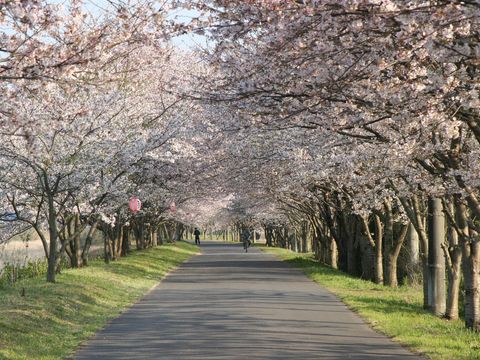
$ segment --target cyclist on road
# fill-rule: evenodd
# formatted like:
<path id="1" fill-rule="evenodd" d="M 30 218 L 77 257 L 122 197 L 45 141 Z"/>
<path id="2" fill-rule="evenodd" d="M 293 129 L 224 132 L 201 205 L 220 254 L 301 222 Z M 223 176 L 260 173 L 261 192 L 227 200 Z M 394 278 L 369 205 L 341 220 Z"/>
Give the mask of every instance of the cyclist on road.
<path id="1" fill-rule="evenodd" d="M 248 252 L 248 247 L 252 246 L 251 245 L 251 241 L 250 238 L 251 236 L 250 231 L 246 228 L 245 228 L 242 233 L 241 239 L 242 237 L 243 246 L 245 250 L 245 252 Z"/>

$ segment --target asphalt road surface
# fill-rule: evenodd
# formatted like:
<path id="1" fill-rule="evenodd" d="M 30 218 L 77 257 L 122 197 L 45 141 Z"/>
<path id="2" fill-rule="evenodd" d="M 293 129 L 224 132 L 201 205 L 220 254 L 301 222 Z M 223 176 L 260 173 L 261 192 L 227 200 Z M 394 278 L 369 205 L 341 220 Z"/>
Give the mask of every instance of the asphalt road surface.
<path id="1" fill-rule="evenodd" d="M 214 242 L 202 242 L 202 254 L 194 257 L 166 277 L 155 289 L 80 348 L 75 359 L 79 360 L 108 359 L 248 359 L 363 359 L 403 359 L 414 360 L 423 358 L 409 352 L 388 338 L 373 331 L 355 314 L 334 296 L 310 280 L 300 271 L 253 247 L 246 254 L 240 245 Z"/>

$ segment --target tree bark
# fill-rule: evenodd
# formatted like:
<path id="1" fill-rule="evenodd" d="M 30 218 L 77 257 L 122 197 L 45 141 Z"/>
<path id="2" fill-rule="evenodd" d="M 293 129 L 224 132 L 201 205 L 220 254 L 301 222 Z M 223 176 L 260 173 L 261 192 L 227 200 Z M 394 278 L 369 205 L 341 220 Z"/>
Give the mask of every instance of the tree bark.
<path id="1" fill-rule="evenodd" d="M 384 274 L 381 266 L 383 261 L 377 262 L 377 248 L 374 237 L 376 233 L 372 233 L 370 229 L 370 224 L 369 217 L 365 216 L 360 216 L 360 219 L 363 230 L 362 245 L 363 243 L 362 260 L 362 265 L 364 277 L 370 278 L 373 281 L 378 284 L 383 284 L 383 276 L 380 280 L 377 276 L 377 274 Z M 380 265 L 380 269 L 376 269 L 378 265 Z M 372 273 L 372 276 L 369 275 Z M 381 257 L 381 250 L 380 255 Z"/>
<path id="2" fill-rule="evenodd" d="M 338 269 L 338 253 L 336 241 L 331 237 L 330 239 L 329 250 L 329 264 L 332 268 L 337 269 Z"/>
<path id="3" fill-rule="evenodd" d="M 423 308 L 428 310 L 429 306 L 428 277 L 429 279 L 428 256 L 428 238 L 424 223 L 424 217 L 421 206 L 421 203 L 418 195 L 413 194 L 410 199 L 400 197 L 400 200 L 405 211 L 416 231 L 419 237 L 420 243 L 420 257 L 422 266 L 423 290 Z"/>
<path id="4" fill-rule="evenodd" d="M 446 310 L 445 317 L 452 320 L 457 320 L 459 317 L 459 295 L 461 278 L 462 254 L 462 249 L 456 245 L 450 252 L 451 263 L 449 265 L 448 278 L 447 301 L 447 305 Z"/>
<path id="5" fill-rule="evenodd" d="M 152 246 L 154 246 L 154 247 L 158 246 L 158 235 L 157 226 L 153 226 L 152 229 Z"/>
<path id="6" fill-rule="evenodd" d="M 466 327 L 475 331 L 480 331 L 480 242 L 473 240 L 478 234 L 469 228 L 467 217 L 467 208 L 460 198 L 456 197 L 455 202 L 457 226 L 461 241 L 463 262 L 462 266 L 463 272 L 465 296 L 464 302 L 465 314 L 465 323 Z"/>
<path id="7" fill-rule="evenodd" d="M 357 260 L 356 247 L 358 231 L 357 230 L 358 221 L 357 217 L 352 217 L 354 222 L 353 231 L 353 237 L 351 233 L 349 237 L 347 240 L 347 272 L 352 275 L 358 275 L 357 272 Z"/>
<path id="8" fill-rule="evenodd" d="M 392 205 L 390 200 L 385 200 L 384 203 L 384 268 L 385 274 L 384 283 L 385 285 L 395 287 L 397 286 L 396 265 L 392 263 L 392 256 L 394 245 L 394 226 Z"/>
<path id="9" fill-rule="evenodd" d="M 469 304 L 465 303 L 465 319 L 467 328 L 473 329 L 475 331 L 480 331 L 480 258 L 480 242 L 475 241 L 470 243 L 466 244 L 469 249 L 468 253 L 470 254 L 466 263 L 468 268 L 467 270 L 470 274 L 465 280 L 465 297 L 469 299 Z"/>
<path id="10" fill-rule="evenodd" d="M 407 239 L 408 239 L 409 259 L 409 264 L 411 268 L 411 269 L 415 269 L 418 265 L 420 260 L 419 255 L 419 237 L 417 232 L 413 224 L 411 222 L 409 225 Z"/>
<path id="11" fill-rule="evenodd" d="M 132 232 L 130 226 L 128 226 L 125 228 L 124 235 L 123 233 L 124 238 L 122 244 L 122 256 L 126 256 L 129 253 L 130 249 L 130 244 L 131 234 Z"/>
<path id="12" fill-rule="evenodd" d="M 58 236 L 56 220 L 57 220 L 57 216 L 54 203 L 54 198 L 52 193 L 48 193 L 48 213 L 49 233 L 50 237 L 49 252 L 47 274 L 47 282 L 55 283 L 56 268 L 57 262 L 56 255 L 57 257 L 57 240 Z"/>
<path id="13" fill-rule="evenodd" d="M 397 269 L 398 263 L 398 259 L 401 249 L 406 238 L 408 232 L 409 224 L 405 224 L 401 226 L 400 235 L 395 239 L 395 243 L 391 253 L 388 254 L 389 258 L 389 264 L 390 268 L 389 273 L 390 277 L 389 282 L 390 286 L 394 287 L 398 287 Z"/>
<path id="14" fill-rule="evenodd" d="M 383 240 L 383 226 L 380 217 L 376 214 L 374 215 L 375 227 L 375 265 L 374 263 L 375 283 L 378 284 L 384 284 L 383 258 L 383 248 L 382 244 Z"/>
<path id="15" fill-rule="evenodd" d="M 451 320 L 457 320 L 459 317 L 459 297 L 461 273 L 462 253 L 462 249 L 459 244 L 459 235 L 456 226 L 457 224 L 454 217 L 455 211 L 455 206 L 451 201 L 448 205 L 444 202 L 444 206 L 448 211 L 448 218 L 451 222 L 448 231 L 448 247 L 443 245 L 443 248 L 447 264 L 448 283 L 447 294 L 447 304 L 445 317 Z"/>
<path id="16" fill-rule="evenodd" d="M 93 240 L 93 237 L 97 229 L 98 221 L 97 219 L 91 226 L 87 234 L 81 257 L 82 257 L 82 261 L 84 266 L 88 266 L 88 261 L 90 248 Z"/>
<path id="17" fill-rule="evenodd" d="M 82 255 L 81 244 L 81 234 L 80 230 L 81 226 L 80 221 L 80 215 L 77 213 L 74 218 L 74 230 L 73 245 L 74 243 L 73 250 L 73 267 L 78 268 L 82 267 L 82 258 L 81 253 Z"/>
<path id="18" fill-rule="evenodd" d="M 117 238 L 116 253 L 115 257 L 118 258 L 122 256 L 123 243 L 124 239 L 124 225 L 120 224 L 118 233 Z"/>
<path id="19" fill-rule="evenodd" d="M 429 298 L 429 310 L 433 313 L 440 316 L 445 315 L 446 308 L 445 285 L 445 258 L 443 253 L 442 246 L 445 240 L 445 220 L 442 202 L 440 198 L 429 198 L 428 203 L 428 229 L 429 243 L 428 260 L 429 276 L 428 280 Z"/>
<path id="20" fill-rule="evenodd" d="M 111 259 L 110 254 L 109 245 L 110 241 L 109 236 L 110 235 L 106 234 L 104 236 L 104 261 L 107 265 L 109 263 Z"/>

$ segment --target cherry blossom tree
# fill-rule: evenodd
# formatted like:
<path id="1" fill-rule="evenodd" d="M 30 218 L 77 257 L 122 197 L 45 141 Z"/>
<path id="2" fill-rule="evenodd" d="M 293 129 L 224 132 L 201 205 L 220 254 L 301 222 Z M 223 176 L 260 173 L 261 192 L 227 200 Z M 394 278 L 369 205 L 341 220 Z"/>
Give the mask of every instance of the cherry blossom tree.
<path id="1" fill-rule="evenodd" d="M 480 6 L 474 1 L 366 1 L 248 0 L 170 1 L 171 5 L 194 9 L 199 14 L 190 24 L 173 24 L 164 17 L 168 4 L 155 2 L 112 2 L 101 16 L 90 14 L 81 1 L 69 1 L 65 7 L 36 0 L 0 4 L 1 45 L 0 86 L 4 95 L 0 100 L 0 152 L 1 214 L 14 211 L 18 220 L 33 227 L 41 237 L 49 263 L 49 281 L 54 281 L 55 271 L 64 252 L 79 266 L 80 252 L 79 231 L 100 229 L 105 235 L 105 260 L 112 260 L 126 252 L 130 236 L 134 236 L 138 248 L 180 238 L 186 226 L 212 224 L 215 217 L 221 226 L 264 226 L 268 243 L 303 251 L 313 250 L 317 258 L 329 265 L 389 286 L 398 286 L 405 266 L 399 259 L 408 251 L 418 251 L 423 275 L 425 307 L 438 314 L 457 319 L 461 275 L 465 285 L 465 323 L 470 329 L 480 329 L 480 231 L 476 219 L 480 216 L 479 107 Z M 170 31 L 191 31 L 206 36 L 212 45 L 200 54 L 175 51 L 168 46 Z M 132 194 L 141 197 L 145 208 L 135 215 L 130 214 L 125 203 Z M 448 276 L 447 302 L 443 288 L 445 272 Z"/>
<path id="2" fill-rule="evenodd" d="M 46 84 L 34 92 L 30 89 L 17 98 L 17 113 L 24 125 L 21 133 L 13 135 L 9 133 L 2 135 L 2 182 L 9 208 L 15 212 L 18 220 L 29 224 L 36 230 L 42 240 L 49 263 L 48 281 L 53 281 L 63 252 L 76 252 L 74 265 L 80 262 L 78 235 L 89 224 L 109 224 L 112 216 L 120 211 L 126 200 L 126 194 L 135 187 L 135 175 L 140 166 L 145 175 L 153 167 L 148 160 L 156 153 L 157 158 L 175 158 L 168 149 L 175 146 L 173 138 L 184 119 L 171 109 L 180 101 L 167 90 L 173 73 L 161 73 L 169 66 L 170 50 L 148 45 L 130 52 L 128 58 L 121 58 L 115 63 L 109 63 L 109 80 L 104 86 L 77 84 L 75 92 L 67 91 L 58 83 Z M 48 221 L 49 236 L 44 235 L 43 226 Z M 72 220 L 75 224 L 74 231 L 70 229 Z M 56 241 L 61 240 L 59 248 Z M 159 166 L 160 159 L 154 164 Z"/>
<path id="3" fill-rule="evenodd" d="M 288 129 L 290 145 L 276 141 L 274 150 L 295 148 L 312 156 L 311 168 L 302 167 L 303 188 L 321 189 L 322 201 L 348 212 L 347 208 L 352 207 L 354 216 L 359 216 L 371 251 L 377 254 L 377 282 L 380 278 L 381 264 L 385 265 L 387 283 L 396 285 L 396 259 L 407 234 L 409 220 L 421 239 L 424 282 L 442 282 L 441 274 L 430 272 L 441 263 L 429 263 L 428 258 L 444 241 L 444 236 L 424 227 L 424 199 L 457 198 L 459 203 L 467 202 L 469 210 L 458 209 L 464 220 L 477 212 L 478 186 L 466 184 L 478 178 L 475 161 L 470 155 L 477 151 L 476 130 L 478 91 L 474 81 L 478 68 L 479 6 L 473 2 L 399 2 L 260 1 L 238 2 L 226 1 L 189 2 L 188 6 L 196 7 L 201 14 L 193 26 L 214 39 L 215 47 L 205 55 L 218 74 L 204 79 L 204 87 L 197 96 L 229 104 L 239 115 L 241 128 L 248 128 L 252 133 L 266 131 L 277 133 Z M 463 247 L 468 266 L 464 266 L 468 307 L 467 326 L 478 329 L 478 279 L 474 279 L 479 263 L 470 254 L 476 254 L 476 232 L 460 230 L 452 213 L 448 218 L 454 234 L 465 234 L 461 243 L 453 241 L 445 254 L 450 261 L 456 248 Z M 295 128 L 310 131 L 324 146 L 307 137 L 308 146 L 295 144 Z M 425 287 L 425 304 L 437 312 L 442 312 L 440 294 L 429 294 Z M 283 184 L 291 180 L 282 168 L 286 163 L 272 161 Z M 326 213 L 324 218 L 333 226 L 343 216 Z M 329 229 L 342 255 L 341 238 Z M 376 224 L 376 239 L 369 235 L 372 223 Z M 292 182 L 292 191 L 298 191 L 300 182 Z M 459 256 L 449 269 L 458 269 Z M 318 146 L 312 152 L 309 144 Z M 297 212 L 303 207 L 294 205 Z"/>

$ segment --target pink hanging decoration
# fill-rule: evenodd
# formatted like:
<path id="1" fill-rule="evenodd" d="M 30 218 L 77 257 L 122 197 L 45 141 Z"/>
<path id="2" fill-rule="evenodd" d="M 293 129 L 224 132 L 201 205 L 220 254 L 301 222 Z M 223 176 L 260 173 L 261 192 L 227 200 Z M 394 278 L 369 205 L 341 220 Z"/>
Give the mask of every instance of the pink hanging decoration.
<path id="1" fill-rule="evenodd" d="M 129 202 L 129 207 L 131 211 L 135 214 L 136 212 L 140 211 L 142 203 L 138 197 L 132 197 Z"/>

